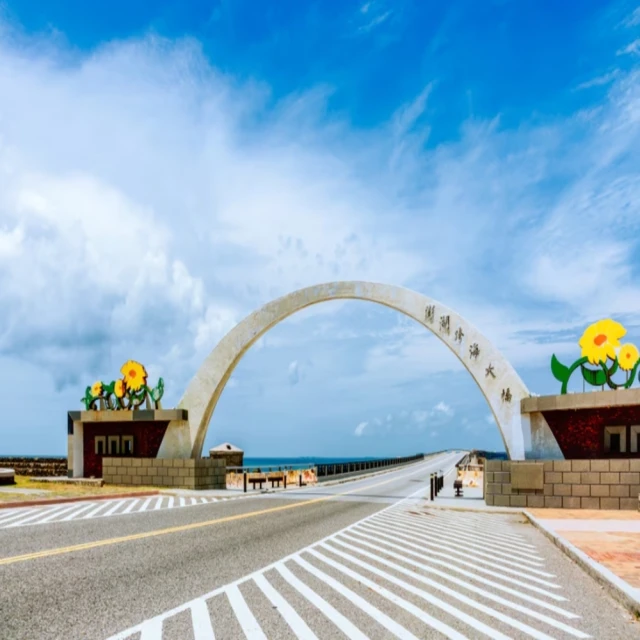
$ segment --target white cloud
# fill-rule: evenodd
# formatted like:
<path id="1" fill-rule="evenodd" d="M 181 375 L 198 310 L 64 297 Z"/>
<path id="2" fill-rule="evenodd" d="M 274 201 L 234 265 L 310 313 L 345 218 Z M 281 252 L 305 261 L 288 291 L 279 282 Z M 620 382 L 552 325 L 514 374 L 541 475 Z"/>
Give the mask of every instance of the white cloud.
<path id="1" fill-rule="evenodd" d="M 313 93 L 279 104 L 273 112 L 263 111 L 264 87 L 234 84 L 208 65 L 195 42 L 184 40 L 176 44 L 150 37 L 143 40 L 112 44 L 70 63 L 54 42 L 42 48 L 13 47 L 11 37 L 0 44 L 0 95 L 0 302 L 7 311 L 0 325 L 0 349 L 45 367 L 61 381 L 69 382 L 110 369 L 121 357 L 162 358 L 171 353 L 179 354 L 181 376 L 189 375 L 205 355 L 236 322 L 260 304 L 298 287 L 338 278 L 405 281 L 420 271 L 423 259 L 377 233 L 371 223 L 386 206 L 351 170 L 354 149 L 340 144 L 344 125 L 317 121 Z M 259 115 L 266 124 L 245 135 L 246 126 Z"/>
<path id="2" fill-rule="evenodd" d="M 623 21 L 624 26 L 629 27 L 640 25 L 640 5 Z"/>
<path id="3" fill-rule="evenodd" d="M 421 411 L 417 410 L 412 412 L 412 419 L 415 423 L 420 424 L 425 423 L 428 419 L 430 415 L 428 411 Z"/>
<path id="4" fill-rule="evenodd" d="M 493 414 L 492 415 L 491 413 L 486 415 L 485 419 L 488 424 L 496 424 L 495 421 Z"/>
<path id="5" fill-rule="evenodd" d="M 354 434 L 356 436 L 362 436 L 365 430 L 368 425 L 368 422 L 364 421 L 366 422 L 360 422 L 355 429 Z"/>
<path id="6" fill-rule="evenodd" d="M 610 72 L 601 75 L 584 82 L 578 85 L 575 89 L 581 90 L 591 88 L 597 86 L 602 86 L 610 83 L 618 77 L 620 73 L 618 69 L 615 69 Z"/>
<path id="7" fill-rule="evenodd" d="M 447 416 L 451 416 L 453 415 L 453 411 L 451 407 L 445 403 L 441 401 L 434 407 L 434 411 L 442 414 Z"/>
<path id="8" fill-rule="evenodd" d="M 290 385 L 295 385 L 299 382 L 300 378 L 300 373 L 299 366 L 297 361 L 292 361 L 288 367 L 288 377 Z"/>
<path id="9" fill-rule="evenodd" d="M 640 76 L 636 70 L 611 72 L 590 82 L 609 85 L 604 101 L 568 117 L 548 117 L 507 129 L 497 117 L 463 123 L 458 140 L 427 146 L 427 107 L 442 105 L 437 83 L 430 80 L 380 128 L 355 132 L 349 123 L 326 114 L 331 88 L 319 87 L 272 104 L 267 86 L 226 77 L 208 63 L 195 41 L 168 42 L 154 37 L 114 43 L 89 53 L 70 52 L 54 42 L 25 47 L 17 38 L 2 38 L 0 45 L 0 243 L 0 355 L 21 359 L 76 389 L 88 378 L 112 375 L 123 360 L 134 356 L 167 378 L 169 393 L 178 396 L 215 342 L 241 318 L 269 300 L 301 286 L 337 279 L 368 279 L 405 285 L 440 299 L 474 323 L 516 367 L 547 368 L 550 354 L 572 354 L 583 325 L 601 315 L 635 317 L 640 311 L 637 256 L 640 233 L 640 181 L 636 149 L 640 148 Z M 277 353 L 280 372 L 287 368 L 289 384 L 306 370 L 294 345 L 306 345 L 314 359 L 313 383 L 296 388 L 301 413 L 313 400 L 344 418 L 347 431 L 361 417 L 363 398 L 373 415 L 394 415 L 393 433 L 406 424 L 438 425 L 451 416 L 435 407 L 454 405 L 454 396 L 442 398 L 442 384 L 426 384 L 434 374 L 465 374 L 463 366 L 425 329 L 402 318 L 350 311 L 349 303 L 317 306 L 261 339 L 242 364 Z M 250 369 L 241 371 L 243 394 L 259 387 L 265 411 L 280 409 L 290 386 L 265 366 L 267 382 Z M 366 21 L 386 14 L 382 6 L 367 2 Z M 376 423 L 373 418 L 355 429 L 370 432 Z M 417 407 L 413 417 L 402 406 Z"/>
<path id="10" fill-rule="evenodd" d="M 640 38 L 637 38 L 626 46 L 617 51 L 617 55 L 636 54 L 640 53 Z"/>

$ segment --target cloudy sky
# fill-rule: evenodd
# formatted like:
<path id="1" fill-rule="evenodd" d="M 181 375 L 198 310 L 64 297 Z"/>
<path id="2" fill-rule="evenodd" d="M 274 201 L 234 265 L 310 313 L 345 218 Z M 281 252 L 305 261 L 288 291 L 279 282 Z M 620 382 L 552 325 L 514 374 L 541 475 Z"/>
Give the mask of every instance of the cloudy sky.
<path id="1" fill-rule="evenodd" d="M 66 450 L 66 411 L 80 408 L 85 387 L 97 379 L 111 382 L 129 357 L 145 363 L 153 383 L 162 375 L 166 385 L 165 407 L 174 406 L 203 359 L 233 325 L 260 305 L 300 287 L 341 278 L 401 284 L 431 296 L 457 310 L 496 343 L 535 394 L 558 391 L 548 367 L 552 352 L 568 362 L 579 356 L 577 341 L 587 323 L 609 315 L 624 323 L 632 340 L 640 341 L 640 10 L 636 1 L 468 0 L 449 2 L 410 0 L 252 2 L 248 0 L 112 2 L 0 0 L 0 454 L 63 454 Z M 387 309 L 356 301 L 325 303 L 298 314 L 270 331 L 240 362 L 214 414 L 205 447 L 229 440 L 254 456 L 283 455 L 351 456 L 396 455 L 454 447 L 503 448 L 480 391 L 457 360 L 425 329 Z"/>

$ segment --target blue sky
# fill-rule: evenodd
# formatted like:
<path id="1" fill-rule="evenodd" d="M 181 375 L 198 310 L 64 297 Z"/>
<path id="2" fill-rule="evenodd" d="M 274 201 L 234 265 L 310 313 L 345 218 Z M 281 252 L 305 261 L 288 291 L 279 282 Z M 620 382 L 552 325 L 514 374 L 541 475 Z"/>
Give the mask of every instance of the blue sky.
<path id="1" fill-rule="evenodd" d="M 586 323 L 610 315 L 626 324 L 630 340 L 640 341 L 640 206 L 640 9 L 636 2 L 555 1 L 365 2 L 89 2 L 54 0 L 44 3 L 0 1 L 0 354 L 0 453 L 63 454 L 66 446 L 66 411 L 79 408 L 84 387 L 96 379 L 113 380 L 125 359 L 137 358 L 167 383 L 166 407 L 176 404 L 191 376 L 222 335 L 258 306 L 299 287 L 337 279 L 373 280 L 408 286 L 452 306 L 495 342 L 535 394 L 558 391 L 548 367 L 552 352 L 567 361 L 578 355 L 577 341 Z M 215 412 L 205 447 L 229 440 L 253 455 L 396 455 L 452 447 L 503 448 L 480 392 L 462 366 L 422 328 L 391 311 L 361 301 L 319 304 L 271 330 L 241 361 Z"/>

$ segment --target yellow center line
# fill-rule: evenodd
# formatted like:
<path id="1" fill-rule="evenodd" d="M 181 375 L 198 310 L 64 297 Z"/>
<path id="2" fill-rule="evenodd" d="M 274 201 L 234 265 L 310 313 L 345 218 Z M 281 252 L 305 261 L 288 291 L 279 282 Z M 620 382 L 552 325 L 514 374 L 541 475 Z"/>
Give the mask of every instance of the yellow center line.
<path id="1" fill-rule="evenodd" d="M 21 555 L 0 558 L 0 565 L 7 565 L 30 560 L 69 553 L 137 540 L 158 536 L 187 531 L 196 529 L 278 512 L 311 505 L 330 500 L 335 498 L 384 485 L 414 474 L 408 474 L 399 478 L 395 477 L 375 484 L 314 499 L 250 512 L 206 521 L 171 527 L 140 533 L 106 539 L 63 547 L 50 549 Z"/>

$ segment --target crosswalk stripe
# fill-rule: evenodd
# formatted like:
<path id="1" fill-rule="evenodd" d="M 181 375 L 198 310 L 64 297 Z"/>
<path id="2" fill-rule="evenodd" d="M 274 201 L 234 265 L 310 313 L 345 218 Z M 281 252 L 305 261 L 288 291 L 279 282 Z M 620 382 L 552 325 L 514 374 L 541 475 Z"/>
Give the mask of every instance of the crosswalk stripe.
<path id="1" fill-rule="evenodd" d="M 127 501 L 125 500 L 118 500 L 120 501 L 116 501 L 116 502 L 106 513 L 102 514 L 102 517 L 105 517 L 111 515 Z"/>
<path id="2" fill-rule="evenodd" d="M 475 630 L 487 635 L 493 640 L 511 640 L 510 638 L 428 592 L 419 589 L 399 579 L 394 578 L 391 582 L 411 593 L 419 596 L 433 606 L 442 610 L 470 626 Z M 316 547 L 309 550 L 309 552 L 337 570 L 381 593 L 388 592 L 386 588 L 376 583 L 323 553 L 318 552 Z M 450 627 L 432 617 L 432 623 L 427 622 L 450 639 L 466 638 Z M 329 545 L 321 544 L 323 551 L 335 552 Z M 349 556 L 342 553 L 348 561 Z M 420 619 L 424 617 L 419 615 Z"/>
<path id="3" fill-rule="evenodd" d="M 435 618 L 412 603 L 359 573 L 319 552 L 313 548 L 306 551 L 311 555 L 375 592 L 414 616 L 432 628 L 438 631 L 451 640 L 466 640 L 466 637 L 448 625 Z M 511 640 L 500 633 L 496 633 L 491 629 L 494 640 Z"/>
<path id="4" fill-rule="evenodd" d="M 142 625 L 141 631 L 140 640 L 162 640 L 163 630 L 163 619 L 153 618 L 148 621 Z"/>
<path id="5" fill-rule="evenodd" d="M 77 504 L 72 504 L 59 511 L 49 515 L 45 517 L 38 521 L 39 524 L 48 522 L 60 516 L 65 513 L 68 513 L 73 510 L 77 509 Z"/>
<path id="6" fill-rule="evenodd" d="M 16 512 L 20 510 L 17 508 L 11 508 L 9 509 L 3 509 L 0 513 L 0 524 L 5 520 L 16 514 Z"/>
<path id="7" fill-rule="evenodd" d="M 530 558 L 539 558 L 539 556 L 514 550 L 507 552 L 504 551 L 505 546 L 492 543 L 490 539 L 473 534 L 471 530 L 465 535 L 459 534 L 452 532 L 445 526 L 423 519 L 413 518 L 400 514 L 395 517 L 401 521 L 406 522 L 414 526 L 430 532 L 434 534 L 446 535 L 448 539 L 464 543 L 468 547 L 482 550 L 500 557 L 513 558 L 525 564 L 533 566 L 542 566 L 543 564 L 539 559 L 535 560 Z"/>
<path id="8" fill-rule="evenodd" d="M 226 591 L 226 595 L 247 640 L 268 640 L 247 604 L 242 595 L 239 589 L 236 585 L 232 585 Z"/>
<path id="9" fill-rule="evenodd" d="M 185 506 L 185 499 L 184 497 L 180 497 L 179 499 L 180 505 L 181 507 Z"/>
<path id="10" fill-rule="evenodd" d="M 9 515 L 4 517 L 1 524 L 3 524 L 10 521 L 21 517 L 25 514 L 29 512 L 29 508 L 24 508 L 22 509 L 15 510 Z M 42 512 L 46 507 L 36 507 L 32 512 L 37 511 Z"/>
<path id="11" fill-rule="evenodd" d="M 100 504 L 83 516 L 82 519 L 87 519 L 95 517 L 101 510 L 110 505 L 113 501 L 104 501 L 104 502 Z"/>
<path id="12" fill-rule="evenodd" d="M 305 640 L 318 640 L 317 637 L 295 610 L 269 582 L 261 573 L 253 577 L 253 580 L 272 604 L 298 638 Z"/>
<path id="13" fill-rule="evenodd" d="M 339 629 L 351 640 L 368 640 L 367 636 L 362 633 L 356 626 L 319 595 L 300 580 L 281 562 L 276 564 L 275 569 L 282 575 L 285 580 L 313 605 L 318 609 Z"/>
<path id="14" fill-rule="evenodd" d="M 170 509 L 172 509 L 174 506 L 174 501 L 175 501 L 174 497 L 170 497 L 169 500 L 167 508 Z"/>
<path id="15" fill-rule="evenodd" d="M 457 519 L 443 518 L 438 513 L 437 519 L 437 523 L 451 531 L 465 536 L 471 531 L 475 534 L 481 537 L 489 537 L 492 542 L 501 547 L 517 550 L 525 554 L 529 554 L 536 555 L 536 548 L 532 545 L 526 544 L 518 540 L 487 530 L 483 527 L 479 527 L 474 523 L 466 523 Z M 415 519 L 423 522 L 436 522 L 431 515 L 422 514 Z M 404 513 L 409 516 L 409 511 Z"/>
<path id="16" fill-rule="evenodd" d="M 95 503 L 90 503 L 88 504 L 84 504 L 80 506 L 74 511 L 69 514 L 60 520 L 60 522 L 69 521 L 73 519 L 81 513 L 85 512 L 95 506 Z"/>
<path id="17" fill-rule="evenodd" d="M 465 517 L 461 518 L 459 514 L 442 510 L 428 509 L 428 508 L 420 512 L 429 517 L 436 517 L 441 521 L 454 528 L 461 528 L 467 532 L 471 527 L 475 531 L 490 535 L 493 539 L 500 540 L 510 541 L 524 548 L 535 550 L 535 546 L 525 542 L 525 540 L 521 535 L 494 531 L 496 527 L 486 523 L 485 519 L 479 519 L 472 516 L 468 518 L 466 516 L 468 512 L 465 512 Z"/>
<path id="18" fill-rule="evenodd" d="M 438 542 L 444 549 L 460 549 L 465 552 L 471 552 L 474 556 L 486 559 L 492 562 L 506 565 L 540 576 L 547 578 L 554 578 L 555 576 L 549 573 L 524 564 L 519 559 L 517 562 L 507 559 L 510 556 L 504 557 L 500 557 L 493 553 L 489 553 L 476 549 L 470 550 L 471 545 L 464 545 L 450 540 L 447 536 L 438 534 L 414 525 L 401 522 L 395 522 L 383 515 L 379 520 L 385 523 L 393 523 L 404 530 L 410 530 L 419 532 L 420 536 Z M 482 549 L 482 546 L 476 544 Z"/>
<path id="19" fill-rule="evenodd" d="M 382 547 L 365 541 L 360 540 L 343 532 L 339 538 L 346 538 L 356 543 L 381 552 L 389 556 L 400 560 L 433 575 L 443 578 L 463 588 L 478 594 L 485 598 L 534 617 L 541 615 L 523 606 L 519 605 L 471 584 L 447 574 L 440 570 L 433 568 L 397 553 L 389 551 Z M 545 602 L 539 599 L 487 580 L 486 583 L 498 589 L 526 600 L 541 607 L 546 608 L 558 614 L 571 619 L 577 619 L 579 616 L 556 606 Z M 355 546 L 351 546 L 352 550 L 361 551 Z M 398 547 L 387 543 L 383 543 L 389 546 Z M 472 577 L 479 581 L 479 577 Z"/>
<path id="20" fill-rule="evenodd" d="M 140 499 L 136 498 L 135 500 L 134 498 L 123 512 L 124 513 L 130 513 L 133 509 L 135 505 L 139 502 L 140 502 Z"/>
<path id="21" fill-rule="evenodd" d="M 190 505 L 192 505 L 196 504 L 197 501 L 196 498 L 192 497 L 190 499 Z"/>
<path id="22" fill-rule="evenodd" d="M 294 560 L 307 571 L 324 582 L 350 601 L 351 603 L 359 608 L 391 632 L 394 636 L 403 640 L 420 640 L 404 627 L 395 621 L 350 589 L 349 589 L 333 578 L 315 567 L 300 557 L 295 557 Z"/>
<path id="23" fill-rule="evenodd" d="M 539 640 L 549 640 L 550 636 L 537 630 L 532 627 L 475 600 L 452 589 L 394 563 L 361 549 L 355 549 L 351 546 L 335 538 L 331 542 L 352 550 L 361 555 L 371 559 L 411 578 L 442 592 L 505 623 Z M 576 629 L 535 612 L 528 614 L 538 619 L 546 618 L 546 622 L 564 630 L 571 635 L 580 638 L 588 638 L 589 636 Z M 356 557 L 338 551 L 332 546 L 333 552 L 347 557 L 350 561 L 360 565 L 366 565 Z M 368 569 L 380 574 L 388 579 L 392 576 L 367 564 Z M 525 608 L 510 602 L 510 607 L 520 611 Z M 505 606 L 509 601 L 500 598 Z M 493 596 L 494 600 L 499 597 Z"/>
<path id="24" fill-rule="evenodd" d="M 457 562 L 457 557 L 466 558 L 477 563 L 477 556 L 482 554 L 467 552 L 463 546 L 453 543 L 448 543 L 440 537 L 436 540 L 422 531 L 415 529 L 409 525 L 397 524 L 392 521 L 382 521 L 372 520 L 366 523 L 367 526 L 383 526 L 395 535 L 401 535 L 406 536 L 410 534 L 413 539 L 428 547 L 442 550 L 454 557 Z M 502 572 L 512 574 L 551 588 L 560 589 L 559 585 L 544 579 L 536 577 L 533 573 L 551 578 L 556 577 L 552 574 L 528 568 L 520 564 L 498 559 L 492 559 L 483 560 L 483 564 L 495 568 Z M 517 570 L 508 567 L 514 566 Z"/>
<path id="25" fill-rule="evenodd" d="M 161 496 L 159 496 L 156 501 L 155 505 L 154 506 L 154 510 L 157 510 L 161 508 L 162 506 L 163 501 L 163 497 Z"/>
<path id="26" fill-rule="evenodd" d="M 147 508 L 151 502 L 153 498 L 152 497 L 148 497 L 141 506 L 138 512 L 142 512 L 146 511 Z"/>
<path id="27" fill-rule="evenodd" d="M 194 635 L 194 640 L 215 640 L 215 636 L 206 602 L 202 599 L 197 599 L 192 603 L 190 608 Z"/>
<path id="28" fill-rule="evenodd" d="M 41 512 L 37 512 L 39 513 L 32 514 L 27 517 L 22 517 L 8 525 L 4 528 L 10 528 L 22 525 L 26 523 L 34 520 L 42 516 L 44 514 Z M 50 515 L 51 513 L 59 511 L 67 505 L 62 504 L 54 507 L 49 507 L 49 509 L 44 512 L 46 515 Z"/>
<path id="29" fill-rule="evenodd" d="M 453 557 L 453 556 L 429 548 L 429 553 L 428 557 L 425 553 L 419 554 L 426 559 L 437 557 L 450 561 L 442 564 L 454 571 L 460 572 L 460 569 L 455 565 L 452 562 L 469 568 L 476 572 L 486 574 L 504 581 L 535 592 L 557 601 L 566 601 L 566 598 L 536 586 L 489 569 L 483 566 L 478 566 L 478 563 L 467 562 Z M 355 531 L 372 531 L 379 537 L 398 541 L 409 547 L 424 551 L 428 543 L 423 542 L 416 544 L 415 539 L 396 531 L 387 530 L 374 524 L 365 523 L 352 530 Z M 559 585 L 549 585 L 555 588 L 560 588 Z"/>

